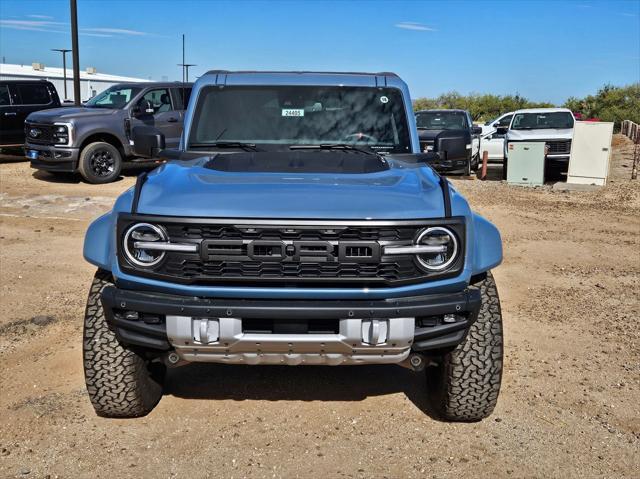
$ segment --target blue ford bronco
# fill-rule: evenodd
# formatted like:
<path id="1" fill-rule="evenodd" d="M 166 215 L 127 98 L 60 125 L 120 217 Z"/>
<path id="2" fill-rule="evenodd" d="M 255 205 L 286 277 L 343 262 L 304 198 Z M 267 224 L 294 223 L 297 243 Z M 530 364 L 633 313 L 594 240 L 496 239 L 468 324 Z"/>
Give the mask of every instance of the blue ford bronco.
<path id="1" fill-rule="evenodd" d="M 112 210 L 91 223 L 85 238 L 84 258 L 98 268 L 88 298 L 84 324 L 83 355 L 87 391 L 98 415 L 110 417 L 138 417 L 150 412 L 162 396 L 165 369 L 197 361 L 252 365 L 343 365 L 400 364 L 428 376 L 425 394 L 443 420 L 474 421 L 487 417 L 496 405 L 501 381 L 503 348 L 501 309 L 491 270 L 503 260 L 499 230 L 471 210 L 465 199 L 427 164 L 434 153 L 421 153 L 408 87 L 393 73 L 242 72 L 210 71 L 196 82 L 186 114 L 183 133 L 178 150 L 166 150 L 162 133 L 141 125 L 132 132 L 137 152 L 171 160 L 137 179 L 136 185 L 118 198 Z"/>

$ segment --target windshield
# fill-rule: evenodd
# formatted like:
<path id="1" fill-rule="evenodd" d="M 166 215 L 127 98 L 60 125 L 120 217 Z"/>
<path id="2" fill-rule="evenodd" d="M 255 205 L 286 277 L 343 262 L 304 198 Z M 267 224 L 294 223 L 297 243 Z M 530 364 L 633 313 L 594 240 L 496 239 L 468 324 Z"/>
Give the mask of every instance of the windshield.
<path id="1" fill-rule="evenodd" d="M 515 114 L 511 125 L 511 129 L 516 130 L 539 129 L 566 129 L 573 128 L 574 120 L 570 112 L 543 112 L 541 113 L 521 113 Z"/>
<path id="2" fill-rule="evenodd" d="M 394 88 L 349 87 L 332 86 L 219 86 L 203 88 L 199 96 L 186 149 L 203 148 L 216 148 L 215 143 L 230 145 L 237 143 L 250 144 L 262 149 L 287 149 L 294 145 L 347 144 L 383 152 L 407 153 L 411 150 L 408 124 L 401 92 Z"/>
<path id="3" fill-rule="evenodd" d="M 427 112 L 421 112 L 416 114 L 417 127 L 419 128 L 431 130 L 458 130 L 467 129 L 467 124 L 466 115 L 464 112 L 452 111 L 431 111 Z"/>
<path id="4" fill-rule="evenodd" d="M 139 87 L 124 87 L 114 86 L 107 89 L 86 102 L 85 106 L 97 108 L 120 109 L 124 108 L 141 90 Z"/>

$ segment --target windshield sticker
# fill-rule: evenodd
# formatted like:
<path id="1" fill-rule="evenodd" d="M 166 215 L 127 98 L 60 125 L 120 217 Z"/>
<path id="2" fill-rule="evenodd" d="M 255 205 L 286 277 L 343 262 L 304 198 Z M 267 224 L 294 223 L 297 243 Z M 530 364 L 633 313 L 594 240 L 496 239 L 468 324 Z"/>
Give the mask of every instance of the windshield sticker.
<path id="1" fill-rule="evenodd" d="M 384 104 L 388 103 L 389 100 L 387 96 L 381 96 L 380 98 L 380 102 Z"/>
<path id="2" fill-rule="evenodd" d="M 304 115 L 304 109 L 282 109 L 282 117 L 303 117 Z"/>

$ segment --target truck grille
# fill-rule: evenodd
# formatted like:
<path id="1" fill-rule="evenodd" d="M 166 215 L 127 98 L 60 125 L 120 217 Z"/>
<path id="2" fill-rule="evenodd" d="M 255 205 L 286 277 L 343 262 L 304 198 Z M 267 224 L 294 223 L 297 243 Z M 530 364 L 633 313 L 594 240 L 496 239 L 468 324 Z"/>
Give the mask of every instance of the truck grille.
<path id="1" fill-rule="evenodd" d="M 563 153 L 569 154 L 571 149 L 571 140 L 562 140 L 558 141 L 546 141 L 546 145 L 548 148 L 548 154 L 565 154 Z"/>
<path id="2" fill-rule="evenodd" d="M 53 125 L 41 124 L 37 123 L 25 122 L 25 134 L 26 142 L 30 143 L 39 144 L 53 144 Z"/>
<path id="3" fill-rule="evenodd" d="M 132 215 L 121 215 L 118 227 L 119 247 L 130 224 L 140 221 L 147 221 L 160 226 L 165 230 L 171 243 L 194 243 L 198 245 L 197 252 L 168 251 L 162 262 L 151 270 L 137 269 L 128 263 L 121 251 L 119 256 L 121 268 L 134 274 L 177 283 L 203 285 L 233 284 L 247 286 L 279 285 L 284 286 L 329 286 L 338 282 L 353 287 L 371 287 L 418 282 L 435 275 L 421 269 L 414 255 L 385 255 L 384 246 L 411 245 L 418 232 L 428 225 L 429 220 L 378 226 L 340 223 L 336 225 L 322 225 L 287 223 L 253 224 L 249 223 L 216 224 L 214 220 L 206 220 L 206 224 L 176 220 L 162 221 L 152 217 L 137 217 L 134 222 Z M 455 226 L 463 243 L 465 226 L 459 221 Z M 458 274 L 459 270 L 450 273 Z"/>

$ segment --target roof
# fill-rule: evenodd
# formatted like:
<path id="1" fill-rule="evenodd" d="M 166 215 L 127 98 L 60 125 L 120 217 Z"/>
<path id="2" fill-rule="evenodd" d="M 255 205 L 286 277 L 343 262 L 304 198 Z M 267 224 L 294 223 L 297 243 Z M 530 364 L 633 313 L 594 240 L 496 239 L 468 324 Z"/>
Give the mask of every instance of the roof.
<path id="1" fill-rule="evenodd" d="M 389 72 L 346 72 L 324 71 L 262 71 L 242 70 L 238 71 L 224 70 L 211 70 L 206 73 L 209 74 L 290 74 L 313 75 L 354 75 L 377 76 L 391 76 L 398 77 L 397 73 Z"/>
<path id="2" fill-rule="evenodd" d="M 444 108 L 440 109 L 426 109 L 417 111 L 414 113 L 433 112 L 444 112 L 442 111 L 453 112 L 465 113 L 468 111 L 461 109 L 447 109 Z"/>
<path id="3" fill-rule="evenodd" d="M 395 73 L 371 73 L 292 71 L 238 71 L 212 70 L 201 76 L 196 83 L 196 88 L 213 85 L 238 86 L 262 85 L 279 86 L 334 86 L 357 87 L 381 87 L 398 88 L 405 91 L 407 97 L 409 97 L 408 90 L 405 83 Z"/>
<path id="4" fill-rule="evenodd" d="M 190 87 L 194 85 L 190 81 L 189 83 L 185 83 L 177 81 L 171 82 L 158 82 L 146 81 L 144 86 L 145 88 L 150 87 L 177 87 L 186 86 Z M 122 82 L 117 85 L 122 86 L 126 86 L 133 85 L 140 86 L 135 82 Z"/>
<path id="5" fill-rule="evenodd" d="M 5 76 L 30 77 L 46 79 L 57 78 L 64 79 L 63 69 L 54 67 L 46 67 L 42 70 L 34 70 L 31 65 L 5 64 L 0 64 L 0 76 Z M 80 71 L 80 80 L 87 80 L 119 83 L 126 82 L 133 83 L 148 82 L 149 80 L 139 78 L 122 76 L 99 73 L 92 74 L 85 71 Z M 73 78 L 73 70 L 67 69 L 66 74 L 68 79 Z"/>
<path id="6" fill-rule="evenodd" d="M 564 108 L 530 108 L 528 109 L 523 109 L 517 110 L 513 113 L 515 114 L 520 113 L 544 113 L 561 112 L 565 112 L 572 113 L 570 109 Z"/>

